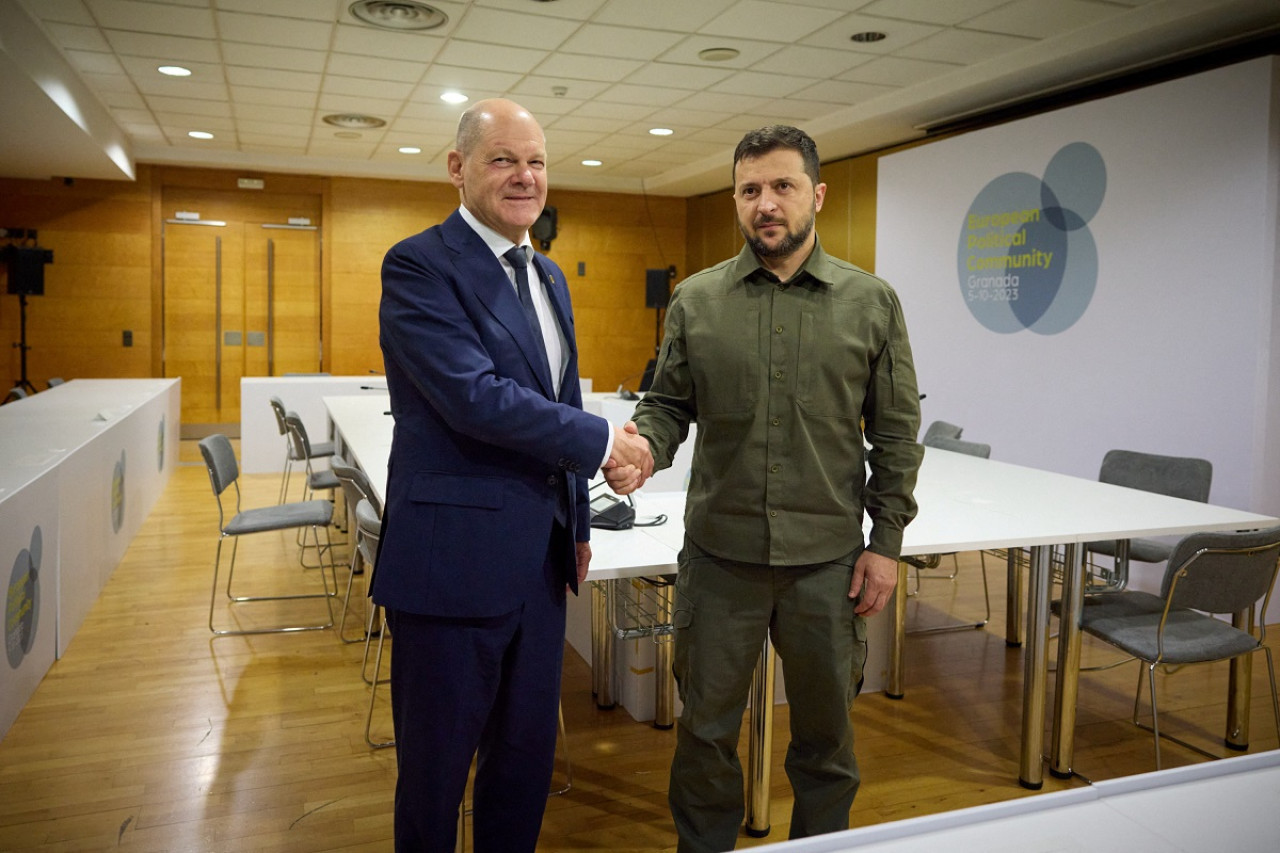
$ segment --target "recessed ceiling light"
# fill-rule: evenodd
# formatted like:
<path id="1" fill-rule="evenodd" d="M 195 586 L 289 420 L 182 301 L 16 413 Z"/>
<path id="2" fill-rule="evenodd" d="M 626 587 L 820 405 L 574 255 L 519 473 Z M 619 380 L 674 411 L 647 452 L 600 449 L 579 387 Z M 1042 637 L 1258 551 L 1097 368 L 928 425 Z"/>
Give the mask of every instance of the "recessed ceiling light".
<path id="1" fill-rule="evenodd" d="M 323 121 L 329 125 L 350 129 L 373 129 L 382 127 L 386 125 L 386 121 L 379 118 L 362 114 L 348 113 L 344 114 L 333 114 L 324 116 Z"/>
<path id="2" fill-rule="evenodd" d="M 728 47 L 716 47 L 714 48 L 709 48 L 699 51 L 698 55 L 699 59 L 709 62 L 721 62 L 730 60 L 736 58 L 740 55 L 740 51 L 734 48 Z"/>
<path id="3" fill-rule="evenodd" d="M 417 154 L 421 153 L 421 148 L 414 146 L 403 146 L 398 148 L 398 152 L 404 154 Z"/>
<path id="4" fill-rule="evenodd" d="M 657 136 L 671 136 L 674 132 L 672 129 L 659 127 L 657 128 L 653 128 L 648 131 L 651 134 Z"/>
<path id="5" fill-rule="evenodd" d="M 876 31 L 867 31 L 854 34 L 850 37 L 852 41 L 859 43 L 871 43 L 881 41 L 888 37 L 885 33 Z"/>
<path id="6" fill-rule="evenodd" d="M 447 23 L 448 17 L 445 13 L 434 7 L 416 0 L 358 0 L 348 7 L 350 14 L 356 18 L 375 27 L 396 30 L 420 30 L 435 29 Z"/>
<path id="7" fill-rule="evenodd" d="M 190 131 L 187 135 L 192 138 L 204 140 L 212 139 L 214 138 L 214 134 L 204 131 Z"/>
<path id="8" fill-rule="evenodd" d="M 470 98 L 466 95 L 456 91 L 446 91 L 439 96 L 441 100 L 451 104 L 459 104 L 467 102 Z"/>
<path id="9" fill-rule="evenodd" d="M 171 65 L 164 65 L 157 67 L 157 71 L 162 74 L 175 77 L 184 77 L 191 76 L 192 72 L 190 69 L 181 66 Z"/>
<path id="10" fill-rule="evenodd" d="M 592 167 L 598 167 L 603 165 L 602 160 L 592 159 L 586 159 L 580 162 L 583 166 Z"/>

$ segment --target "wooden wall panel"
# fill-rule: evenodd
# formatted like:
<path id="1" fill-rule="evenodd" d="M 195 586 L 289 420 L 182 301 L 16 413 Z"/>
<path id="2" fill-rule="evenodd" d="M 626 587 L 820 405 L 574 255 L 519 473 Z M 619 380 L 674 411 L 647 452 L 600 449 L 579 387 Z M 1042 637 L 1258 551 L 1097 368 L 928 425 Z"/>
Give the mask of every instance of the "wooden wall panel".
<path id="1" fill-rule="evenodd" d="M 42 390 L 50 377 L 143 377 L 151 375 L 153 312 L 151 285 L 152 241 L 150 222 L 151 172 L 141 166 L 137 181 L 47 180 L 0 179 L 0 226 L 37 229 L 39 246 L 54 251 L 54 262 L 44 268 L 45 295 L 27 297 L 28 378 Z M 20 352 L 12 344 L 19 342 L 19 298 L 0 291 L 0 380 L 7 389 L 20 377 Z M 124 347 L 122 333 L 127 330 L 133 333 L 133 346 Z"/>

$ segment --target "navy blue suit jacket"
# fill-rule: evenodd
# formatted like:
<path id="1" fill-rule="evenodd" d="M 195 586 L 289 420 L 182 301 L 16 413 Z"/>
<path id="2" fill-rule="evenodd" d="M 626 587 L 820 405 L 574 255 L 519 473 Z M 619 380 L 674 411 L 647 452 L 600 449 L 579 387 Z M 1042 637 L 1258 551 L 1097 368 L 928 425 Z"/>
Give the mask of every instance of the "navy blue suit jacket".
<path id="1" fill-rule="evenodd" d="M 602 462 L 611 429 L 605 420 L 582 411 L 573 320 L 566 281 L 559 267 L 540 254 L 533 257 L 567 342 L 568 359 L 558 400 L 515 290 L 505 270 L 477 233 L 455 211 L 445 222 L 392 246 L 383 262 L 380 337 L 395 424 L 388 474 L 383 530 L 371 595 L 382 606 L 427 615 L 494 616 L 518 607 L 531 582 L 541 582 L 558 500 L 568 502 L 570 534 L 551 557 L 576 591 L 575 542 L 589 539 L 587 481 Z"/>

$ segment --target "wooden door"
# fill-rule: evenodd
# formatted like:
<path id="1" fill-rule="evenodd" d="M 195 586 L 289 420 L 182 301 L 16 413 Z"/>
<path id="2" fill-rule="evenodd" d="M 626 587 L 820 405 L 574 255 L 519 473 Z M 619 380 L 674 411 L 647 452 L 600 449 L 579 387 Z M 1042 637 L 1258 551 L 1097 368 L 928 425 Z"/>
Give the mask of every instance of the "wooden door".
<path id="1" fill-rule="evenodd" d="M 246 283 L 248 346 L 246 350 L 246 376 L 279 376 L 288 373 L 313 373 L 321 370 L 321 314 L 319 233 L 315 227 L 266 223 L 250 223 L 246 229 L 245 275 Z"/>
<path id="2" fill-rule="evenodd" d="M 197 436 L 216 431 L 238 436 L 240 416 L 240 382 L 243 377 L 319 372 L 322 368 L 320 238 L 314 222 L 320 210 L 320 196 L 308 193 L 250 194 L 213 187 L 165 186 L 162 203 L 166 216 L 163 228 L 163 376 L 182 376 L 182 419 L 184 435 Z"/>
<path id="3" fill-rule="evenodd" d="M 163 376 L 182 378 L 182 424 L 222 425 L 238 420 L 239 379 L 242 374 L 244 313 L 243 228 L 233 224 L 191 224 L 169 220 L 163 228 Z"/>

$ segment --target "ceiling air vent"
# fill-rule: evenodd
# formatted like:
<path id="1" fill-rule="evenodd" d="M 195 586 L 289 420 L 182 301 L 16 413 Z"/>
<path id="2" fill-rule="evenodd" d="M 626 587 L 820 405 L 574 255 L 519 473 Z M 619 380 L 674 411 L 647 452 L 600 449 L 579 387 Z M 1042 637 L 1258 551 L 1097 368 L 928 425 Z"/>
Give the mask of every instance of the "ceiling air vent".
<path id="1" fill-rule="evenodd" d="M 375 27 L 397 30 L 425 30 L 438 28 L 448 21 L 447 15 L 438 9 L 427 4 L 413 0 L 360 0 L 349 5 L 349 11 L 352 16 Z"/>
<path id="2" fill-rule="evenodd" d="M 360 114 L 333 114 L 324 116 L 322 120 L 327 124 L 341 128 L 363 130 L 379 128 L 386 125 L 386 121 L 376 117 Z"/>

